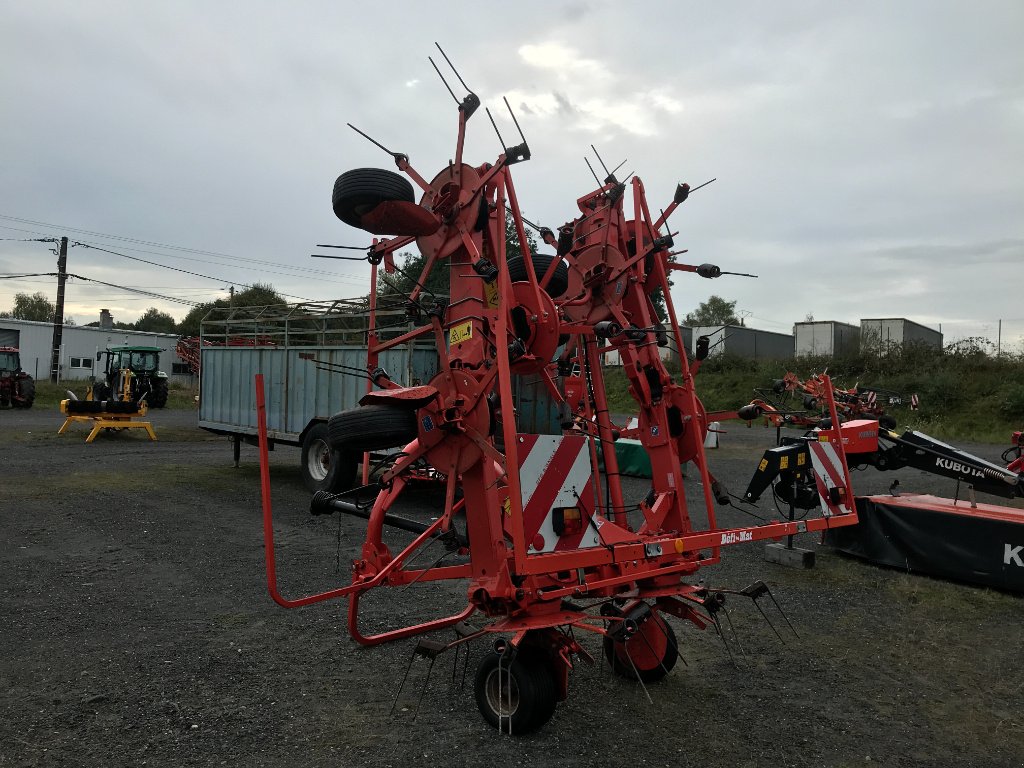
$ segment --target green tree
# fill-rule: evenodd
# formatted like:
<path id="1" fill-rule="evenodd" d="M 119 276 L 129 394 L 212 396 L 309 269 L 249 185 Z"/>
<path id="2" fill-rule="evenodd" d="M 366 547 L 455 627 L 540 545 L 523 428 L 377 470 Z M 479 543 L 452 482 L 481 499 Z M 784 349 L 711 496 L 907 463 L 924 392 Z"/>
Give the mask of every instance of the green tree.
<path id="1" fill-rule="evenodd" d="M 274 289 L 270 284 L 257 283 L 243 291 L 235 293 L 232 299 L 220 299 L 198 305 L 191 310 L 176 328 L 177 333 L 184 336 L 199 336 L 201 320 L 214 308 L 266 306 L 281 305 L 287 303 Z"/>
<path id="2" fill-rule="evenodd" d="M 505 220 L 506 254 L 506 259 L 510 259 L 522 255 L 522 251 L 514 223 L 510 213 Z M 527 244 L 531 253 L 536 253 L 538 249 L 538 244 L 534 232 L 528 227 L 524 226 L 524 230 L 526 235 Z"/>
<path id="3" fill-rule="evenodd" d="M 707 301 L 701 303 L 695 311 L 688 314 L 685 319 L 686 324 L 692 327 L 699 326 L 738 325 L 739 321 L 735 313 L 736 301 L 728 301 L 716 295 L 711 295 Z"/>
<path id="4" fill-rule="evenodd" d="M 55 304 L 51 303 L 41 291 L 31 295 L 24 293 L 16 293 L 12 311 L 0 313 L 0 317 L 9 317 L 7 318 L 53 323 L 56 311 Z"/>
<path id="5" fill-rule="evenodd" d="M 406 253 L 396 254 L 395 262 L 398 269 L 392 274 L 385 274 L 382 264 L 378 272 L 378 297 L 407 297 L 413 290 L 419 281 L 427 258 L 422 254 Z M 429 299 L 430 295 L 447 297 L 450 289 L 449 278 L 450 261 L 446 259 L 435 260 L 434 265 L 424 284 L 424 291 Z"/>
<path id="6" fill-rule="evenodd" d="M 132 325 L 135 330 L 151 332 L 166 333 L 174 333 L 176 329 L 177 323 L 171 315 L 152 306 Z"/>

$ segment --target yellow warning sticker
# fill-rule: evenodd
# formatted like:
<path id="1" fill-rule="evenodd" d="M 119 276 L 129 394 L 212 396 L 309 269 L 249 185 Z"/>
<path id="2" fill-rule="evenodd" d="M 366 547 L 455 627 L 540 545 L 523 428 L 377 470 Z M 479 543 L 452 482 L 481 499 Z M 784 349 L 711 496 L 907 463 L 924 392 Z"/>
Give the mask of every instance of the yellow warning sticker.
<path id="1" fill-rule="evenodd" d="M 497 283 L 497 281 L 489 283 L 484 283 L 485 298 L 487 307 L 492 309 L 500 306 L 500 301 Z"/>
<path id="2" fill-rule="evenodd" d="M 505 516 L 509 516 L 511 508 L 511 502 L 510 498 L 506 498 L 503 504 L 503 512 Z"/>
<path id="3" fill-rule="evenodd" d="M 780 459 L 780 469 L 788 469 L 789 465 L 789 456 L 781 456 Z"/>
<path id="4" fill-rule="evenodd" d="M 462 343 L 472 337 L 473 327 L 472 321 L 467 321 L 451 328 L 449 332 L 449 344 L 454 345 Z"/>
<path id="5" fill-rule="evenodd" d="M 797 466 L 803 466 L 806 462 L 806 455 L 802 453 L 797 455 Z"/>
<path id="6" fill-rule="evenodd" d="M 766 459 L 762 459 L 759 464 L 758 471 L 765 471 L 768 465 L 768 463 Z"/>

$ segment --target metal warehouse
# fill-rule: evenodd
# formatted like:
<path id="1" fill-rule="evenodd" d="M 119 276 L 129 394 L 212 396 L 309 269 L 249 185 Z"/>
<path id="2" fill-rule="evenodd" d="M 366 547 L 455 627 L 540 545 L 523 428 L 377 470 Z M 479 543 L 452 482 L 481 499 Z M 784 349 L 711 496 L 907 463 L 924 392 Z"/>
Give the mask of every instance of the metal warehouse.
<path id="1" fill-rule="evenodd" d="M 794 340 L 792 335 L 756 329 L 744 326 L 729 325 L 725 326 L 697 326 L 692 329 L 693 346 L 691 351 L 695 352 L 697 339 L 701 336 L 709 336 L 712 355 L 725 354 L 732 356 L 754 359 L 786 359 L 792 357 Z"/>
<path id="2" fill-rule="evenodd" d="M 176 352 L 177 335 L 156 333 L 105 327 L 63 325 L 58 375 L 59 380 L 87 380 L 90 376 L 102 374 L 101 363 L 96 362 L 97 353 L 111 346 L 127 344 L 161 348 L 160 366 L 175 384 L 193 384 L 194 380 L 188 367 Z M 49 378 L 54 327 L 52 323 L 0 318 L 0 346 L 19 347 L 22 368 L 38 380 Z"/>
<path id="3" fill-rule="evenodd" d="M 860 327 L 851 324 L 834 321 L 809 321 L 794 323 L 794 357 L 821 356 L 833 357 L 856 353 L 859 347 Z"/>
<path id="4" fill-rule="evenodd" d="M 860 323 L 862 342 L 866 345 L 878 345 L 887 347 L 891 345 L 901 345 L 911 343 L 923 343 L 942 350 L 943 342 L 943 334 L 936 330 L 904 318 L 885 318 L 883 319 L 862 319 Z"/>

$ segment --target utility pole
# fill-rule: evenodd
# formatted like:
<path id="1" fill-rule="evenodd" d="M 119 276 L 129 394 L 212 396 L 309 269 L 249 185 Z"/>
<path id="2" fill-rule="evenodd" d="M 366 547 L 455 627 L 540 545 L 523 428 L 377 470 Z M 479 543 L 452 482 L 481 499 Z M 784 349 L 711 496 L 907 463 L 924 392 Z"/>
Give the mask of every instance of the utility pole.
<path id="1" fill-rule="evenodd" d="M 233 306 L 233 299 L 235 292 L 235 288 L 232 284 L 229 288 L 229 308 Z"/>
<path id="2" fill-rule="evenodd" d="M 997 343 L 997 358 L 1001 357 L 1001 333 L 1002 321 L 1000 318 L 998 322 Z"/>
<path id="3" fill-rule="evenodd" d="M 65 286 L 67 274 L 66 267 L 67 261 L 68 239 L 66 236 L 60 239 L 58 258 L 58 286 L 53 329 L 51 362 L 50 367 L 50 378 L 53 383 L 57 383 L 58 379 L 62 338 Z"/>

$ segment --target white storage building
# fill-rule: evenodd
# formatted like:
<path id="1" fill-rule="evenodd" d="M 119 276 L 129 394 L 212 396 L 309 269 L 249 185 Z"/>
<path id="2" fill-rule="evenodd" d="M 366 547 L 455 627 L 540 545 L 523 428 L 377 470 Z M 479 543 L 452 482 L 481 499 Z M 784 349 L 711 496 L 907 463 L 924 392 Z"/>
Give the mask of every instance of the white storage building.
<path id="1" fill-rule="evenodd" d="M 96 362 L 97 353 L 111 346 L 127 344 L 161 348 L 160 367 L 169 375 L 171 383 L 189 385 L 194 384 L 194 378 L 185 363 L 176 353 L 177 336 L 173 334 L 152 333 L 105 327 L 63 325 L 58 375 L 60 380 L 84 380 L 101 374 L 104 361 Z M 53 323 L 0 318 L 0 346 L 11 346 L 19 348 L 22 368 L 38 380 L 50 379 L 51 352 L 53 340 Z"/>
<path id="2" fill-rule="evenodd" d="M 793 356 L 794 346 L 794 339 L 792 335 L 756 329 L 744 326 L 730 325 L 726 326 L 702 326 L 692 328 L 692 340 L 691 353 L 695 352 L 698 338 L 703 335 L 710 337 L 711 355 L 727 354 L 731 356 L 752 359 L 787 359 Z"/>
<path id="3" fill-rule="evenodd" d="M 883 319 L 864 319 L 860 320 L 861 338 L 863 344 L 872 346 L 877 345 L 883 348 L 911 343 L 923 343 L 941 350 L 943 346 L 943 334 L 939 331 L 904 318 L 885 318 Z"/>
<path id="4" fill-rule="evenodd" d="M 856 353 L 859 347 L 860 328 L 854 325 L 835 321 L 809 321 L 794 323 L 794 357 L 818 356 L 835 357 Z"/>

